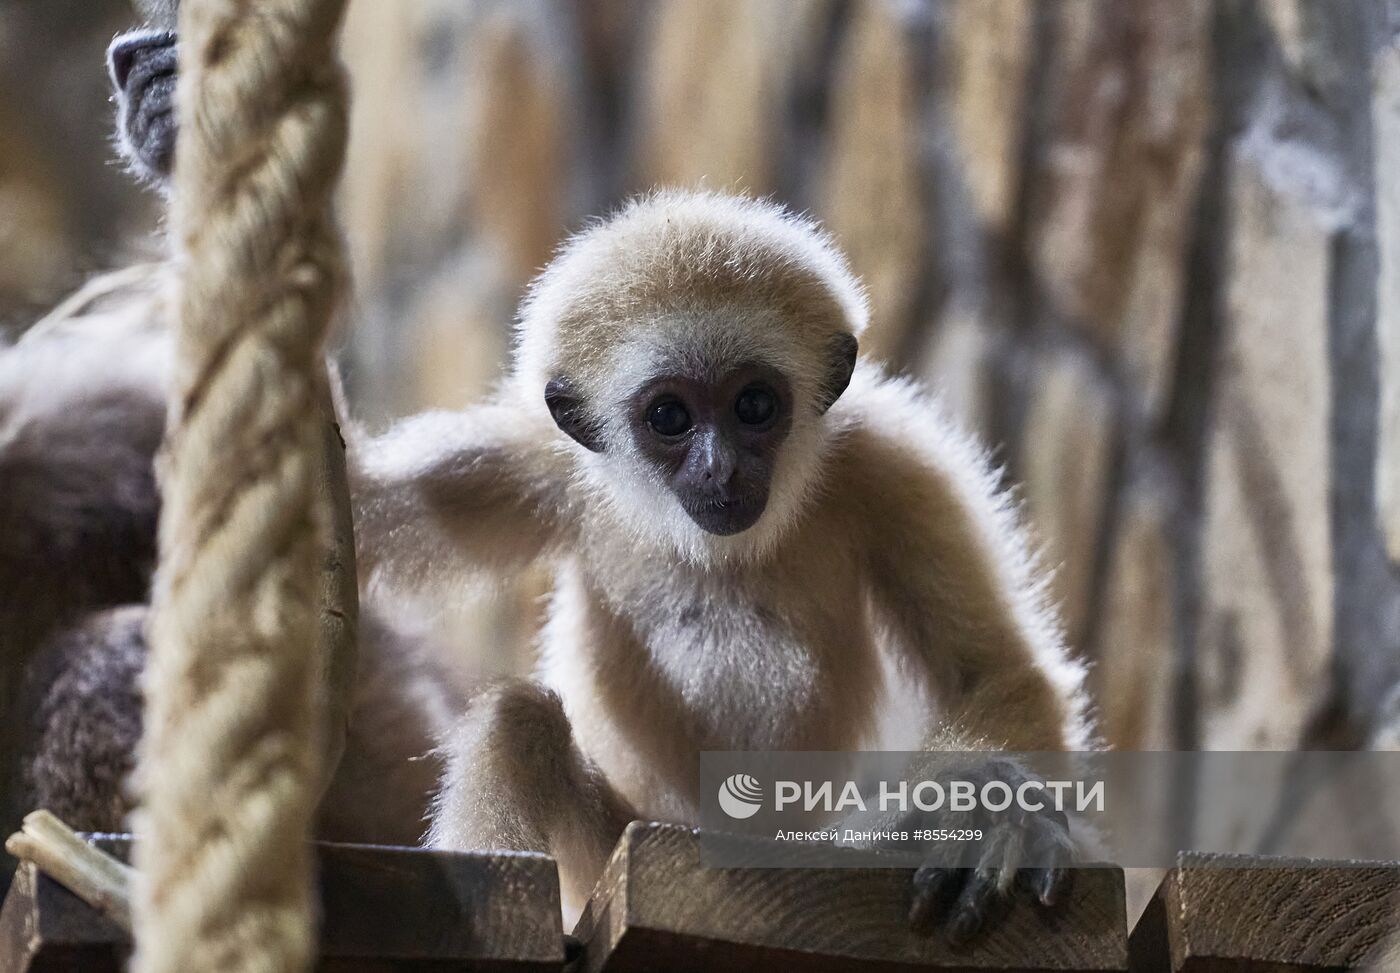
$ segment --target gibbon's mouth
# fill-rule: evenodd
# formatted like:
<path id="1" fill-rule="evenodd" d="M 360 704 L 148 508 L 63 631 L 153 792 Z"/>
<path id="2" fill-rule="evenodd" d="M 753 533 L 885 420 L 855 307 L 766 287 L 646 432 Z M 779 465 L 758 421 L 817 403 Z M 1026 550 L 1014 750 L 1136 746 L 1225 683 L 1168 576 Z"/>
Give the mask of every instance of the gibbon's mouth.
<path id="1" fill-rule="evenodd" d="M 709 533 L 721 536 L 728 536 L 740 533 L 755 525 L 766 509 L 766 496 L 757 498 L 695 499 L 683 500 L 682 505 L 686 512 L 697 525 Z"/>

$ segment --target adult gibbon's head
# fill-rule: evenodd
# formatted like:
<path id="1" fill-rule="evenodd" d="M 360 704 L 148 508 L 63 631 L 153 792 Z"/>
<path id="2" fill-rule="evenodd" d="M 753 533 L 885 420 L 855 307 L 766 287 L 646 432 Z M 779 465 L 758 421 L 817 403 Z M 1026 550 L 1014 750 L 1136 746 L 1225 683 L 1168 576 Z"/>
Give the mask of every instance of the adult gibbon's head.
<path id="1" fill-rule="evenodd" d="M 522 309 L 517 342 L 516 390 L 546 405 L 559 428 L 594 457 L 582 465 L 610 506 L 643 536 L 654 536 L 659 515 L 669 537 L 686 554 L 750 548 L 788 523 L 811 486 L 823 445 L 823 416 L 848 386 L 868 313 L 862 288 L 834 244 L 815 224 L 768 202 L 709 193 L 669 191 L 642 198 L 570 240 L 539 277 Z M 715 538 L 745 537 L 725 545 Z"/>

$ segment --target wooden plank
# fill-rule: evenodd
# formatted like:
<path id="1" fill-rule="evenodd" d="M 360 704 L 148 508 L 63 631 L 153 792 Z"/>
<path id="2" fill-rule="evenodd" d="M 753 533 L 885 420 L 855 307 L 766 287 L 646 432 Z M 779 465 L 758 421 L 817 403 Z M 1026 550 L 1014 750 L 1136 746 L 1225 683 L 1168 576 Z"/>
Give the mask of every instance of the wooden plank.
<path id="1" fill-rule="evenodd" d="M 18 868 L 0 913 L 0 973 L 122 973 L 125 937 L 119 928 L 58 885 L 40 874 L 32 864 L 24 863 Z"/>
<path id="2" fill-rule="evenodd" d="M 322 909 L 322 973 L 426 973 L 434 970 L 509 971 L 515 973 L 561 969 L 563 951 L 557 871 L 551 858 L 529 854 L 462 854 L 413 849 L 317 842 Z M 129 942 L 119 929 L 31 866 L 23 865 L 0 912 L 0 973 L 120 973 Z M 97 843 L 125 860 L 131 848 L 128 837 L 102 838 Z"/>
<path id="3" fill-rule="evenodd" d="M 951 946 L 943 934 L 915 935 L 906 925 L 912 870 L 870 867 L 781 869 L 709 868 L 701 862 L 699 835 L 695 830 L 668 825 L 633 823 L 624 834 L 576 928 L 585 952 L 580 968 L 587 973 L 639 973 L 658 970 L 681 973 L 789 970 L 802 973 L 817 971 L 982 970 L 1054 971 L 1126 970 L 1127 940 L 1122 871 L 1112 867 L 1078 870 L 1069 900 L 1056 910 L 1040 910 L 1020 901 L 996 929 L 963 949 Z"/>
<path id="4" fill-rule="evenodd" d="M 1395 969 L 1400 963 L 1400 943 L 1392 942 L 1400 928 L 1400 864 L 1335 862 L 1183 852 L 1158 889 L 1131 935 L 1130 954 L 1134 973 L 1288 973 L 1306 971 L 1360 969 Z"/>
<path id="5" fill-rule="evenodd" d="M 526 854 L 455 854 L 416 849 L 320 844 L 324 955 L 337 958 L 376 958 L 493 961 L 517 970 L 558 968 L 563 958 L 558 878 L 554 862 L 545 856 Z"/>

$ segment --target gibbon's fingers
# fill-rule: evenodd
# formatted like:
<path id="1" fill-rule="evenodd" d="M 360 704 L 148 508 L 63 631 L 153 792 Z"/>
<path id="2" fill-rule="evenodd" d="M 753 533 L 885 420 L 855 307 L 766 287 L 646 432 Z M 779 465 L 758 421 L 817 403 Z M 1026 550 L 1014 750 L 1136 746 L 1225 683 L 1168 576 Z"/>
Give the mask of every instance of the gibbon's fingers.
<path id="1" fill-rule="evenodd" d="M 1059 904 L 1068 895 L 1073 883 L 1073 870 L 1064 867 L 1027 868 L 1018 873 L 1018 883 L 1027 890 L 1036 904 L 1045 907 L 1052 907 Z"/>
<path id="2" fill-rule="evenodd" d="M 969 873 L 968 869 L 929 865 L 923 865 L 916 871 L 912 881 L 913 894 L 909 912 L 909 925 L 915 932 L 930 933 L 938 921 L 945 915 L 955 899 Z"/>
<path id="3" fill-rule="evenodd" d="M 1037 904 L 1048 907 L 1058 904 L 1067 895 L 1072 884 L 1073 871 L 1067 865 L 1073 856 L 1067 825 L 1053 819 L 1035 818 L 1040 823 L 1032 842 L 1030 860 L 1037 864 L 1033 867 L 1021 869 L 1017 876 L 1017 885 L 1029 893 Z"/>
<path id="4" fill-rule="evenodd" d="M 1004 870 L 999 866 L 986 866 L 972 871 L 950 915 L 947 928 L 948 940 L 957 946 L 967 943 L 1002 916 L 1011 900 L 1002 889 L 1005 884 Z"/>

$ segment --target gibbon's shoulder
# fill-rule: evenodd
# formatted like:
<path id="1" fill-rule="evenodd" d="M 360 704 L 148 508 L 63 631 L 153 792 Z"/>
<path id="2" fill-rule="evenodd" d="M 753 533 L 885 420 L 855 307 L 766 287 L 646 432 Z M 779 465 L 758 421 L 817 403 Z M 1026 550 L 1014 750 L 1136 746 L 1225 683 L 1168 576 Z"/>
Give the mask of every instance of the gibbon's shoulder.
<path id="1" fill-rule="evenodd" d="M 1003 470 L 995 464 L 987 447 L 957 421 L 936 395 L 912 380 L 888 376 L 876 365 L 862 361 L 857 367 L 850 387 L 830 412 L 836 428 L 830 467 L 835 477 L 827 494 L 850 497 L 859 517 L 875 517 L 890 530 L 958 531 L 988 549 L 1014 586 L 1032 593 L 1030 601 L 1040 603 L 1049 572 L 1043 570 L 1014 492 L 1003 483 Z"/>
<path id="2" fill-rule="evenodd" d="M 874 463 L 881 468 L 893 466 L 905 475 L 934 474 L 953 477 L 970 490 L 999 493 L 1000 471 L 993 466 L 990 453 L 980 440 L 957 421 L 937 395 L 913 380 L 889 375 L 878 365 L 862 359 L 856 366 L 849 388 L 833 407 L 829 415 L 835 427 L 836 456 Z"/>
<path id="3" fill-rule="evenodd" d="M 861 362 L 848 391 L 831 410 L 839 425 L 830 463 L 833 478 L 824 493 L 858 534 L 898 572 L 929 571 L 931 559 L 946 558 L 953 570 L 967 570 L 979 563 L 992 572 L 1007 597 L 1004 608 L 1026 632 L 1033 633 L 1032 646 L 1037 662 L 1071 703 L 1071 749 L 1092 749 L 1097 743 L 1085 711 L 1082 666 L 1070 657 L 1050 588 L 1053 572 L 1044 563 L 1013 490 L 1003 484 L 1003 471 L 993 464 L 988 448 L 956 422 L 938 398 L 912 381 L 885 376 L 878 367 Z"/>

